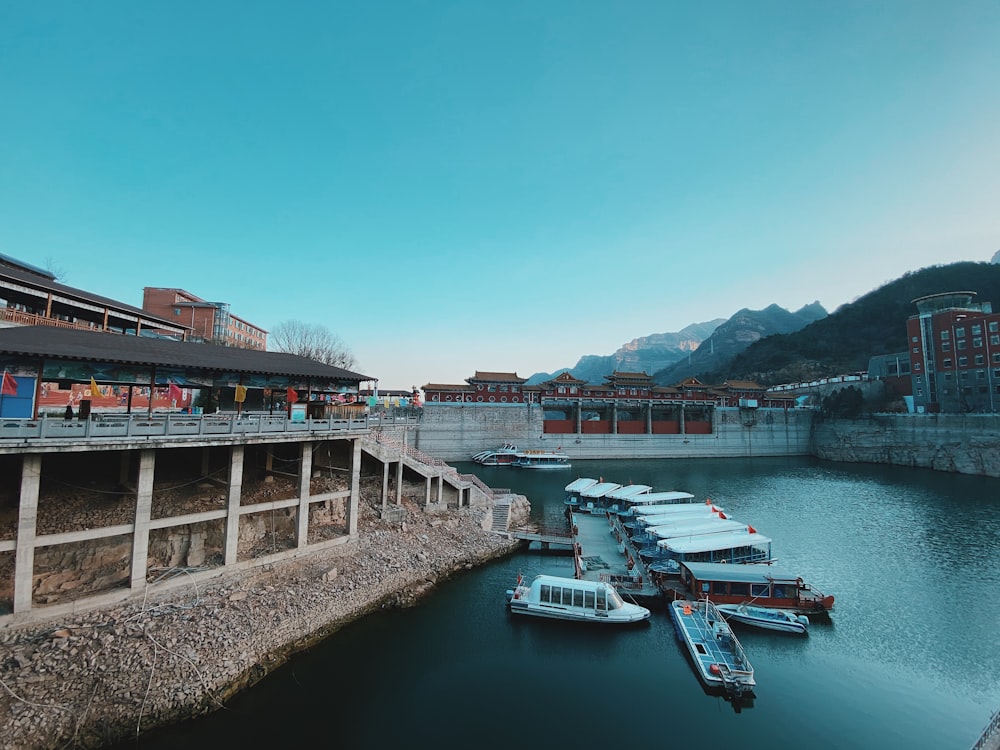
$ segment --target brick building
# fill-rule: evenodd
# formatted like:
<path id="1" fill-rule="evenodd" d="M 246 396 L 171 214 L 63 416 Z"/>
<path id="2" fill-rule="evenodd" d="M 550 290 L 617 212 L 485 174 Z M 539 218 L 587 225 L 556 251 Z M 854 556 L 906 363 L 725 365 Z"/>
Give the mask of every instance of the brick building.
<path id="1" fill-rule="evenodd" d="M 143 309 L 161 318 L 171 320 L 190 330 L 189 340 L 201 340 L 226 346 L 262 350 L 266 350 L 267 332 L 230 312 L 228 303 L 209 302 L 181 289 L 171 288 L 145 287 L 143 291 Z"/>

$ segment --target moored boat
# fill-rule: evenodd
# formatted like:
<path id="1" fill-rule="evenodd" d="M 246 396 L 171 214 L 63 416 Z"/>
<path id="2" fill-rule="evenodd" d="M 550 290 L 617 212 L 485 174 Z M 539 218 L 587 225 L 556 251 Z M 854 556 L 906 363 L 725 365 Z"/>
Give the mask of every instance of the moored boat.
<path id="1" fill-rule="evenodd" d="M 800 634 L 806 634 L 810 623 L 807 615 L 794 613 L 788 610 L 758 606 L 746 603 L 739 604 L 717 604 L 716 607 L 727 620 L 743 624 L 776 631 Z"/>
<path id="2" fill-rule="evenodd" d="M 754 606 L 783 609 L 799 614 L 812 614 L 832 611 L 835 597 L 815 590 L 799 576 L 771 565 L 738 565 L 690 561 L 680 561 L 678 565 L 680 584 L 693 595 L 710 597 L 716 604 L 739 604 L 750 600 Z"/>
<path id="3" fill-rule="evenodd" d="M 543 469 L 564 468 L 569 468 L 571 465 L 569 456 L 561 451 L 537 450 L 527 450 L 515 452 L 512 465 L 517 468 Z"/>
<path id="4" fill-rule="evenodd" d="M 610 624 L 625 624 L 649 619 L 650 610 L 645 607 L 624 601 L 613 585 L 604 582 L 544 575 L 538 575 L 528 584 L 520 574 L 515 587 L 506 591 L 508 607 L 512 614 L 526 615 L 552 619 Z"/>
<path id="5" fill-rule="evenodd" d="M 685 644 L 700 678 L 708 687 L 722 687 L 732 698 L 739 698 L 751 693 L 755 685 L 754 671 L 743 649 L 725 619 L 712 602 L 706 599 L 696 601 L 676 600 L 670 603 L 670 611 L 679 639 Z"/>
<path id="6" fill-rule="evenodd" d="M 482 451 L 472 456 L 472 460 L 477 463 L 484 465 L 512 465 L 518 452 L 517 446 L 510 443 L 505 443 L 497 448 Z"/>

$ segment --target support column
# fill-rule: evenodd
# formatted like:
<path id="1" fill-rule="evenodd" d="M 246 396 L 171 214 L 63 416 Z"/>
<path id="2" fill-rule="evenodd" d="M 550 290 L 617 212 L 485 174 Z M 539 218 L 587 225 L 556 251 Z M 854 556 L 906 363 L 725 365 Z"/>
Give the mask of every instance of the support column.
<path id="1" fill-rule="evenodd" d="M 131 572 L 130 587 L 134 589 L 145 587 L 148 561 L 149 538 L 155 466 L 155 449 L 145 449 L 140 452 L 137 486 L 135 518 L 132 545 Z"/>
<path id="2" fill-rule="evenodd" d="M 225 565 L 230 566 L 236 564 L 238 557 L 238 542 L 240 523 L 240 508 L 245 447 L 241 445 L 235 445 L 231 447 L 227 494 L 227 508 L 225 542 Z"/>
<path id="3" fill-rule="evenodd" d="M 686 434 L 685 419 L 685 406 L 683 403 L 679 405 L 679 430 L 680 434 Z"/>
<path id="4" fill-rule="evenodd" d="M 576 405 L 575 432 L 578 435 L 582 433 L 582 402 L 578 401 Z"/>
<path id="5" fill-rule="evenodd" d="M 355 537 L 358 533 L 359 500 L 361 464 L 361 439 L 354 439 L 351 462 L 350 496 L 347 511 L 347 526 L 349 535 Z"/>
<path id="6" fill-rule="evenodd" d="M 389 467 L 390 462 L 386 461 L 383 464 L 383 476 L 381 498 L 381 505 L 384 510 L 387 507 L 388 501 Z"/>
<path id="7" fill-rule="evenodd" d="M 201 449 L 201 477 L 208 477 L 210 473 L 210 446 L 206 446 Z"/>
<path id="8" fill-rule="evenodd" d="M 617 402 L 612 402 L 611 427 L 611 434 L 618 434 L 618 411 Z"/>
<path id="9" fill-rule="evenodd" d="M 297 547 L 301 549 L 308 545 L 309 505 L 309 500 L 311 492 L 311 485 L 313 445 L 311 442 L 303 442 L 300 447 L 300 452 L 299 501 L 297 523 Z"/>
<path id="10" fill-rule="evenodd" d="M 646 434 L 653 434 L 652 423 L 652 409 L 653 405 L 652 402 L 646 403 L 646 426 L 645 430 Z"/>
<path id="11" fill-rule="evenodd" d="M 31 611 L 34 555 L 36 535 L 38 503 L 42 460 L 41 454 L 24 454 L 22 462 L 20 496 L 15 556 L 15 570 L 13 611 L 15 615 Z"/>
<path id="12" fill-rule="evenodd" d="M 437 494 L 436 503 L 440 505 L 443 500 L 443 486 L 444 482 L 443 480 L 443 476 L 439 475 L 437 478 Z"/>
<path id="13" fill-rule="evenodd" d="M 429 507 L 431 500 L 431 483 L 432 479 L 429 475 L 425 477 L 425 495 L 424 504 L 425 508 Z"/>
<path id="14" fill-rule="evenodd" d="M 403 467 L 403 460 L 398 460 L 396 467 L 396 505 L 399 506 L 402 504 L 402 489 Z"/>

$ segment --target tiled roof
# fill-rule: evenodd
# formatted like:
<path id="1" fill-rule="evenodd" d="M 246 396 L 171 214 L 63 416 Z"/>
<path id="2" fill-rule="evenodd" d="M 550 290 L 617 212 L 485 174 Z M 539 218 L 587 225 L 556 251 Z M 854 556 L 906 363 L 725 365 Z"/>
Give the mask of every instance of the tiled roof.
<path id="1" fill-rule="evenodd" d="M 466 379 L 469 381 L 500 382 L 512 382 L 523 383 L 528 379 L 521 378 L 515 373 L 489 372 L 476 371 L 476 374 L 471 378 Z"/>
<path id="2" fill-rule="evenodd" d="M 321 378 L 330 380 L 361 381 L 375 378 L 328 365 L 297 355 L 200 343 L 182 342 L 149 337 L 85 331 L 44 326 L 0 327 L 0 355 L 40 357 L 137 365 L 181 367 L 207 370 Z"/>
<path id="3" fill-rule="evenodd" d="M 468 384 L 436 384 L 430 383 L 422 386 L 422 390 L 427 391 L 470 391 Z"/>

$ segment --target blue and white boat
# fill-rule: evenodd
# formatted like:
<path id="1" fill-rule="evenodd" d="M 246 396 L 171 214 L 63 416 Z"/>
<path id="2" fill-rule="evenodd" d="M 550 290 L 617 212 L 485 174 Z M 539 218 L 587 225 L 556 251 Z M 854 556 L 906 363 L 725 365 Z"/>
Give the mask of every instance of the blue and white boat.
<path id="1" fill-rule="evenodd" d="M 715 605 L 725 618 L 730 621 L 776 631 L 800 634 L 806 634 L 810 623 L 808 616 L 781 609 L 757 606 L 747 603 L 739 604 L 719 604 Z"/>
<path id="2" fill-rule="evenodd" d="M 697 601 L 679 600 L 671 602 L 670 611 L 679 638 L 685 645 L 701 680 L 709 687 L 722 688 L 731 698 L 740 698 L 752 694 L 755 684 L 754 671 L 742 647 L 723 616 L 711 601 L 702 599 Z"/>

